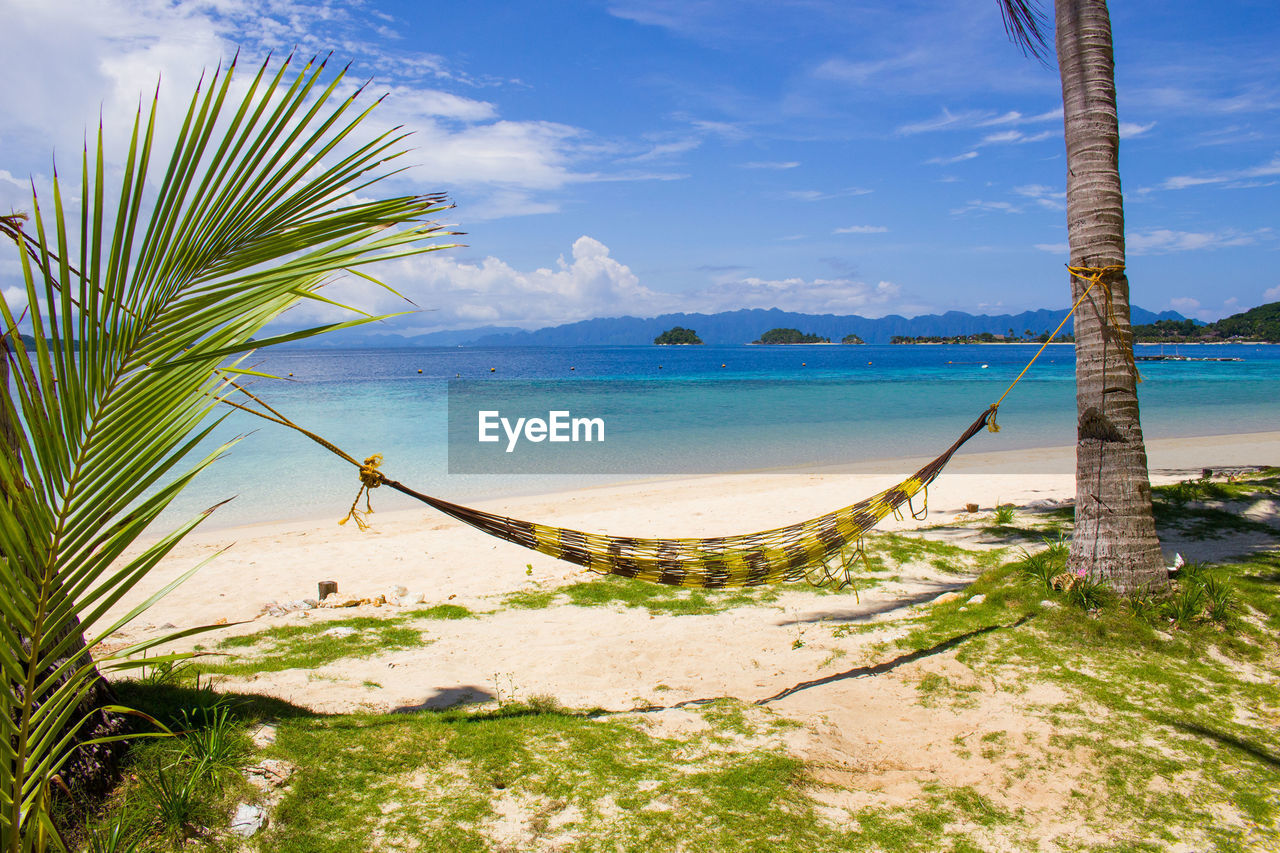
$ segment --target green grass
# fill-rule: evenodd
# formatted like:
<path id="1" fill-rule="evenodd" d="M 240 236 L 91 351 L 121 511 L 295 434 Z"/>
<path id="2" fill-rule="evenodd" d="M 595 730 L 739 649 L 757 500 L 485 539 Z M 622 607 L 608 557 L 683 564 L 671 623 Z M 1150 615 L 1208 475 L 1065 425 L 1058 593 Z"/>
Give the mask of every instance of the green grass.
<path id="1" fill-rule="evenodd" d="M 473 618 L 477 615 L 463 605 L 443 604 L 428 608 L 409 611 L 404 615 L 411 618 L 435 620 L 455 620 Z"/>
<path id="2" fill-rule="evenodd" d="M 1280 498 L 1280 478 L 1275 469 L 1266 469 L 1256 475 L 1233 482 L 1210 480 L 1190 480 L 1153 489 L 1153 503 L 1158 526 L 1176 530 L 1191 539 L 1219 539 L 1234 533 L 1247 532 L 1276 534 L 1277 526 L 1245 516 L 1242 510 L 1255 502 Z"/>
<path id="3" fill-rule="evenodd" d="M 1103 825 L 1109 820 L 1124 826 L 1130 849 L 1159 849 L 1190 839 L 1192 848 L 1231 851 L 1280 842 L 1280 736 L 1274 722 L 1280 718 L 1280 703 L 1273 686 L 1278 676 L 1276 630 L 1280 623 L 1277 599 L 1280 557 L 1272 553 L 1216 569 L 1216 576 L 1239 596 L 1239 611 L 1253 618 L 1230 617 L 1226 624 L 1202 618 L 1186 619 L 1174 634 L 1157 634 L 1158 627 L 1174 627 L 1168 619 L 1154 627 L 1117 600 L 1088 617 L 1071 607 L 1043 608 L 1038 603 L 1046 591 L 1035 579 L 1024 579 L 1015 563 L 982 575 L 973 591 L 986 591 L 986 602 L 961 611 L 962 601 L 938 606 L 897 644 L 907 654 L 959 638 L 957 659 L 1003 690 L 1020 692 L 1032 678 L 1062 687 L 1072 698 L 1046 711 L 1058 730 L 1056 747 L 1088 751 L 1102 785 L 1078 789 L 1081 809 Z M 922 702 L 963 707 L 968 698 L 942 675 L 930 674 L 918 685 Z M 1240 812 L 1243 825 L 1221 820 L 1223 810 Z M 1237 660 L 1240 673 L 1222 664 L 1221 660 Z M 1259 684 L 1255 671 L 1259 666 L 1270 675 Z"/>
<path id="4" fill-rule="evenodd" d="M 887 532 L 877 532 L 868 536 L 865 542 L 867 554 L 873 571 L 891 571 L 908 564 L 923 562 L 941 571 L 956 574 L 967 574 L 979 571 L 999 563 L 1002 553 L 1001 549 L 985 550 L 967 549 L 955 544 L 927 538 L 921 535 Z"/>
<path id="5" fill-rule="evenodd" d="M 854 822 L 838 826 L 820 816 L 807 790 L 817 785 L 804 764 L 779 748 L 781 734 L 797 724 L 735 700 L 723 700 L 694 711 L 706 724 L 694 734 L 654 738 L 629 719 L 604 718 L 542 705 L 509 704 L 497 710 L 320 716 L 297 711 L 277 721 L 277 741 L 267 752 L 298 767 L 267 831 L 250 843 L 253 850 L 359 853 L 372 849 L 447 849 L 461 853 L 518 849 L 744 851 L 944 850 L 951 825 L 994 826 L 1018 821 L 971 790 L 930 787 L 910 809 L 865 809 Z M 249 795 L 232 781 L 220 790 L 202 789 L 185 827 L 169 832 L 147 817 L 161 811 L 146 789 L 156 774 L 148 770 L 139 782 L 126 786 L 91 829 L 104 836 L 126 814 L 134 821 L 131 832 L 142 832 L 147 850 L 179 850 L 189 837 L 199 849 L 228 849 L 233 846 L 219 834 L 235 801 Z M 158 741 L 142 749 L 134 768 L 176 752 Z"/>
<path id="6" fill-rule="evenodd" d="M 709 615 L 742 606 L 776 602 L 780 590 L 774 587 L 760 587 L 745 589 L 705 590 L 680 588 L 613 576 L 603 576 L 598 580 L 580 582 L 552 590 L 524 590 L 504 596 L 503 603 L 508 607 L 519 609 L 541 609 L 553 606 L 568 605 L 584 607 L 617 606 L 643 608 L 650 613 L 677 616 Z"/>
<path id="7" fill-rule="evenodd" d="M 211 655 L 199 659 L 198 666 L 201 671 L 210 674 L 241 676 L 295 669 L 316 669 L 341 659 L 370 657 L 386 652 L 426 645 L 433 641 L 423 638 L 423 631 L 405 624 L 416 614 L 411 613 L 392 617 L 361 617 L 277 626 L 252 634 L 225 638 L 216 647 L 216 652 L 228 654 L 228 658 Z M 333 636 L 325 633 L 336 628 L 351 628 L 355 632 L 347 636 Z M 462 618 L 451 616 L 422 617 L 425 618 Z M 450 604 L 431 609 L 439 611 Z M 242 649 L 247 654 L 235 654 Z"/>

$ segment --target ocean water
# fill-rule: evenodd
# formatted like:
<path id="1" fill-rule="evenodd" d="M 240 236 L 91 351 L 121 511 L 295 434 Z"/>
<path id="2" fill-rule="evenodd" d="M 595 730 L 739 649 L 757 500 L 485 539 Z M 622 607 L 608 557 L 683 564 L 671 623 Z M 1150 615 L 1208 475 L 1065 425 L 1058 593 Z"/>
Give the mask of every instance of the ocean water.
<path id="1" fill-rule="evenodd" d="M 381 452 L 386 474 L 416 489 L 452 500 L 497 498 L 654 476 L 804 467 L 936 455 L 1004 391 L 1036 349 L 1036 345 L 836 346 L 772 347 L 431 348 L 348 350 L 282 350 L 263 355 L 253 364 L 283 380 L 255 380 L 253 390 L 296 422 L 328 438 L 358 458 Z M 209 523 L 222 526 L 277 520 L 345 515 L 359 485 L 353 467 L 290 430 L 232 411 L 204 447 L 239 438 L 238 443 L 180 496 L 159 524 L 170 524 L 228 498 Z M 1280 346 L 1181 346 L 1183 356 L 1240 356 L 1241 362 L 1143 362 L 1139 390 L 1145 434 L 1151 438 L 1263 431 L 1280 424 Z M 1001 406 L 999 434 L 980 433 L 965 448 L 970 452 L 1070 444 L 1075 440 L 1074 349 L 1051 345 Z M 519 453 L 504 455 L 505 437 L 484 460 L 466 457 L 462 450 L 475 450 L 474 413 L 462 405 L 475 396 L 571 410 L 574 416 L 602 414 L 608 427 L 605 444 L 520 445 Z M 375 496 L 375 507 L 389 509 L 413 505 L 385 488 Z M 1139 354 L 1158 354 L 1159 347 L 1139 347 Z"/>

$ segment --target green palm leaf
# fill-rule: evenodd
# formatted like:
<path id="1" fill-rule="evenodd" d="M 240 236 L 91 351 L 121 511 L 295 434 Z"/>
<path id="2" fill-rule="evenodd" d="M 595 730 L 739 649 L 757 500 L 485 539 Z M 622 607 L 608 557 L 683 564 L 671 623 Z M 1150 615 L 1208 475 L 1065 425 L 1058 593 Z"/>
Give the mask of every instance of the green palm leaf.
<path id="1" fill-rule="evenodd" d="M 356 129 L 369 110 L 352 110 L 356 97 L 336 97 L 345 71 L 326 78 L 324 62 L 290 75 L 288 60 L 272 73 L 265 62 L 234 109 L 227 106 L 236 62 L 194 92 L 166 167 L 153 165 L 156 105 L 137 115 L 116 199 L 109 201 L 101 127 L 94 151 L 84 150 L 78 217 L 72 220 L 56 171 L 50 206 L 33 195 L 30 225 L 8 216 L 0 225 L 18 246 L 33 344 L 24 344 L 16 335 L 21 313 L 0 297 L 9 381 L 0 384 L 0 425 L 6 426 L 0 461 L 0 751 L 0 847 L 8 851 L 38 849 L 58 841 L 47 813 L 49 783 L 74 750 L 85 701 L 101 670 L 128 668 L 141 645 L 92 660 L 84 651 L 151 606 L 171 585 L 106 625 L 106 615 L 203 517 L 193 519 L 123 563 L 120 555 L 225 447 L 194 464 L 184 461 L 211 428 L 211 416 L 236 367 L 227 359 L 258 347 L 378 319 L 361 313 L 350 321 L 254 339 L 266 326 L 303 298 L 330 301 L 316 292 L 337 275 L 379 261 L 446 247 L 426 240 L 450 234 L 429 218 L 448 208 L 441 195 L 415 195 L 363 201 L 353 195 L 389 175 L 403 135 L 396 131 L 360 140 Z"/>

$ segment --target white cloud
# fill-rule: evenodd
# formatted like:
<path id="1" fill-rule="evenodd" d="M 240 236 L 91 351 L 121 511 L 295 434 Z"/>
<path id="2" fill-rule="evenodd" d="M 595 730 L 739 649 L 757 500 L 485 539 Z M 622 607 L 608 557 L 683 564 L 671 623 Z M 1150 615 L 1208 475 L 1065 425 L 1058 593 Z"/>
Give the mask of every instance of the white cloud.
<path id="1" fill-rule="evenodd" d="M 927 132 L 1042 123 L 1047 121 L 1062 120 L 1062 108 L 1029 116 L 1017 111 L 1010 111 L 1001 114 L 990 111 L 968 111 L 954 114 L 944 107 L 937 117 L 900 126 L 896 132 L 902 135 L 911 135 Z"/>
<path id="2" fill-rule="evenodd" d="M 1036 184 L 1018 186 L 1013 189 L 1015 193 L 1035 201 L 1039 206 L 1052 210 L 1065 210 L 1065 191 L 1055 192 L 1051 187 Z"/>
<path id="3" fill-rule="evenodd" d="M 740 164 L 740 168 L 753 169 L 784 170 L 792 169 L 801 165 L 798 161 L 769 162 L 770 161 L 754 161 Z"/>
<path id="4" fill-rule="evenodd" d="M 1058 135 L 1053 131 L 1044 131 L 1029 135 L 1017 130 L 1007 130 L 985 136 L 977 145 L 982 146 L 998 144 L 1024 144 L 1037 142 L 1052 138 Z"/>
<path id="5" fill-rule="evenodd" d="M 675 141 L 655 144 L 646 152 L 629 158 L 625 158 L 627 162 L 641 162 L 669 157 L 688 152 L 701 146 L 703 140 L 698 138 L 689 138 Z"/>
<path id="6" fill-rule="evenodd" d="M 1127 122 L 1121 122 L 1119 125 L 1119 135 L 1121 139 L 1129 139 L 1137 137 L 1146 133 L 1156 126 L 1156 122 L 1153 121 L 1144 125 L 1142 124 Z"/>
<path id="7" fill-rule="evenodd" d="M 895 57 L 871 61 L 852 61 L 839 58 L 830 59 L 822 63 L 813 70 L 814 78 L 834 81 L 855 86 L 864 86 L 874 78 L 885 74 L 921 66 L 930 60 L 930 52 L 923 50 L 914 50 Z"/>
<path id="8" fill-rule="evenodd" d="M 1216 308 L 1205 306 L 1200 300 L 1189 297 L 1177 297 L 1169 300 L 1168 308 L 1176 311 L 1186 317 L 1210 322 L 1241 311 L 1238 298 L 1231 297 L 1222 302 L 1220 306 Z"/>
<path id="9" fill-rule="evenodd" d="M 1010 202 L 998 201 L 972 200 L 962 207 L 951 210 L 952 215 L 961 215 L 973 212 L 998 212 L 1014 214 L 1023 212 L 1022 208 Z"/>
<path id="10" fill-rule="evenodd" d="M 187 100 L 203 69 L 207 77 L 239 49 L 241 60 L 232 102 L 247 86 L 266 51 L 297 47 L 296 71 L 313 50 L 332 48 L 340 55 L 359 57 L 352 79 L 337 91 L 340 97 L 356 90 L 355 75 L 379 74 L 366 97 L 386 91 L 389 96 L 364 122 L 369 133 L 401 127 L 412 134 L 405 144 L 413 149 L 402 161 L 410 167 L 395 181 L 465 195 L 484 218 L 555 211 L 559 206 L 554 193 L 574 184 L 608 180 L 644 180 L 676 176 L 619 171 L 604 166 L 607 149 L 580 128 L 549 121 L 504 119 L 494 103 L 446 90 L 443 86 L 473 86 L 477 82 L 449 68 L 439 56 L 392 47 L 378 36 L 363 42 L 366 24 L 339 0 L 263 0 L 254 4 L 230 0 L 6 0 L 11 9 L 0 32 L 0 52 L 12 70 L 7 87 L 0 87 L 0 150 L 5 152 L 1 167 L 16 175 L 45 168 L 52 148 L 64 162 L 77 156 L 86 129 L 100 112 L 105 117 L 108 164 L 124 156 L 131 117 L 162 81 L 156 150 L 165 151 L 177 134 Z M 657 145 L 641 160 L 671 153 L 696 141 Z M 0 204 L 9 200 L 8 182 L 0 180 Z"/>
<path id="11" fill-rule="evenodd" d="M 748 308 L 767 308 L 820 313 L 874 312 L 895 304 L 900 290 L 890 282 L 869 283 L 847 278 L 826 279 L 741 277 L 731 269 L 718 271 L 711 285 L 679 294 L 651 289 L 625 264 L 612 257 L 609 248 L 593 237 L 583 236 L 574 241 L 569 258 L 560 257 L 553 266 L 526 271 L 518 269 L 499 259 L 461 260 L 450 249 L 391 262 L 379 267 L 380 277 L 424 311 L 368 328 L 373 333 L 419 334 L 444 329 L 465 329 L 487 324 L 537 328 L 601 316 L 650 316 L 677 311 L 710 312 Z M 335 284 L 331 297 L 376 314 L 405 311 L 404 303 L 378 286 L 353 278 Z M 332 321 L 346 316 L 333 306 L 309 303 L 290 312 L 287 319 L 292 326 Z"/>
<path id="12" fill-rule="evenodd" d="M 865 234 L 886 233 L 890 230 L 885 226 L 857 225 L 837 228 L 832 232 L 835 234 Z"/>
<path id="13" fill-rule="evenodd" d="M 1196 176 L 1175 176 L 1165 180 L 1160 188 L 1175 190 L 1204 185 L 1221 184 L 1229 188 L 1240 188 L 1248 186 L 1269 185 L 1274 182 L 1257 183 L 1249 179 L 1273 177 L 1280 176 L 1280 155 L 1267 162 L 1251 168 L 1225 171 Z"/>
<path id="14" fill-rule="evenodd" d="M 1280 300 L 1280 285 L 1268 289 L 1263 293 L 1263 297 L 1268 300 Z"/>
<path id="15" fill-rule="evenodd" d="M 788 198 L 799 201 L 812 202 L 822 201 L 836 198 L 865 195 L 874 192 L 870 189 L 855 187 L 851 187 L 840 190 L 832 191 L 808 190 L 797 190 L 787 191 L 784 195 Z"/>
<path id="16" fill-rule="evenodd" d="M 752 277 L 719 283 L 699 292 L 688 294 L 681 304 L 688 306 L 680 310 L 711 312 L 749 308 L 771 308 L 808 313 L 875 313 L 898 298 L 899 286 L 887 281 L 881 281 L 875 284 L 848 279 L 812 279 L 792 278 L 773 280 Z"/>
<path id="17" fill-rule="evenodd" d="M 937 157 L 927 160 L 925 164 L 938 165 L 951 165 L 973 159 L 979 156 L 978 151 L 970 151 L 951 157 Z"/>
<path id="18" fill-rule="evenodd" d="M 397 112 L 418 117 L 437 117 L 469 122 L 485 121 L 497 117 L 497 109 L 493 104 L 464 97 L 438 90 L 420 89 L 407 86 L 395 86 L 389 90 L 389 99 L 395 104 Z"/>
<path id="19" fill-rule="evenodd" d="M 435 252 L 390 262 L 379 267 L 378 273 L 390 285 L 425 311 L 405 318 L 398 318 L 377 329 L 407 334 L 492 324 L 532 328 L 593 317 L 640 311 L 659 313 L 676 305 L 676 297 L 644 287 L 630 268 L 611 257 L 608 246 L 586 235 L 574 241 L 569 258 L 561 256 L 553 266 L 524 272 L 493 256 L 477 261 L 460 260 L 452 250 Z M 404 305 L 393 294 L 366 282 L 353 279 L 340 282 L 333 297 L 372 313 L 391 313 L 404 310 Z M 340 315 L 336 308 L 312 304 L 289 314 L 291 323 L 329 321 Z"/>
<path id="20" fill-rule="evenodd" d="M 1065 243 L 1056 243 L 1054 244 L 1035 244 L 1034 248 L 1038 250 L 1060 255 L 1066 255 L 1070 252 L 1069 244 Z"/>
<path id="21" fill-rule="evenodd" d="M 1193 232 L 1157 229 L 1125 235 L 1127 250 L 1132 254 L 1162 254 L 1185 251 L 1202 251 L 1251 245 L 1272 238 L 1272 231 L 1269 227 L 1247 232 L 1241 232 L 1230 229 L 1213 232 Z"/>

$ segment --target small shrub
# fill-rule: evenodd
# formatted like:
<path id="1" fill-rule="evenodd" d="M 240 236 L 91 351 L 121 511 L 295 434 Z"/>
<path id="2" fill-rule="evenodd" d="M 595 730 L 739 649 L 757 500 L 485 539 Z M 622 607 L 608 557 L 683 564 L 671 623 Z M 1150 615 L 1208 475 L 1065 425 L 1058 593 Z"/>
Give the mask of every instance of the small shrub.
<path id="1" fill-rule="evenodd" d="M 1004 504 L 1002 505 L 997 505 L 995 509 L 993 518 L 994 522 L 997 526 L 1007 526 L 1013 523 L 1015 516 L 1015 507 L 1011 504 Z"/>
<path id="2" fill-rule="evenodd" d="M 1056 590 L 1053 582 L 1064 570 L 1069 548 L 1065 538 L 1060 536 L 1055 540 L 1045 540 L 1046 548 L 1034 554 L 1023 549 L 1018 565 L 1021 577 L 1048 592 Z"/>
<path id="3" fill-rule="evenodd" d="M 1019 573 L 1023 579 L 1047 591 L 1053 591 L 1053 580 L 1061 571 L 1061 566 L 1051 560 L 1045 552 L 1031 554 L 1024 551 L 1023 556 L 1019 563 Z"/>
<path id="4" fill-rule="evenodd" d="M 1153 624 L 1161 617 L 1161 600 L 1148 589 L 1139 589 L 1129 593 L 1126 600 L 1128 608 L 1134 617 L 1148 624 Z"/>
<path id="5" fill-rule="evenodd" d="M 177 762 L 167 765 L 161 760 L 155 766 L 153 772 L 141 774 L 143 787 L 152 806 L 153 822 L 163 833 L 187 838 L 198 832 L 200 827 L 208 823 L 212 817 L 208 799 L 203 789 L 208 774 L 205 762 L 198 762 L 193 766 L 185 762 Z"/>
<path id="6" fill-rule="evenodd" d="M 108 825 L 101 827 L 86 839 L 85 853 L 134 853 L 138 850 L 142 840 L 138 833 L 129 827 L 127 815 L 121 814 Z"/>
<path id="7" fill-rule="evenodd" d="M 1237 600 L 1234 592 L 1224 579 L 1215 575 L 1206 575 L 1201 581 L 1200 585 L 1204 593 L 1204 604 L 1206 615 L 1213 621 L 1219 623 L 1225 623 L 1237 608 Z"/>
<path id="8" fill-rule="evenodd" d="M 248 748 L 237 721 L 233 717 L 229 703 L 224 700 L 220 700 L 210 707 L 182 712 L 182 721 L 185 732 L 182 749 L 184 754 L 199 766 L 203 766 L 213 773 L 225 771 L 234 772 L 248 756 Z"/>
<path id="9" fill-rule="evenodd" d="M 1087 612 L 1100 609 L 1106 605 L 1111 598 L 1111 589 L 1105 580 L 1092 580 L 1085 574 L 1068 575 L 1074 580 L 1064 585 L 1064 597 L 1068 603 Z"/>
<path id="10" fill-rule="evenodd" d="M 1200 616 L 1204 608 L 1205 591 L 1202 585 L 1188 579 L 1180 583 L 1175 592 L 1161 604 L 1161 615 L 1171 621 L 1175 627 L 1182 627 L 1188 625 Z"/>

